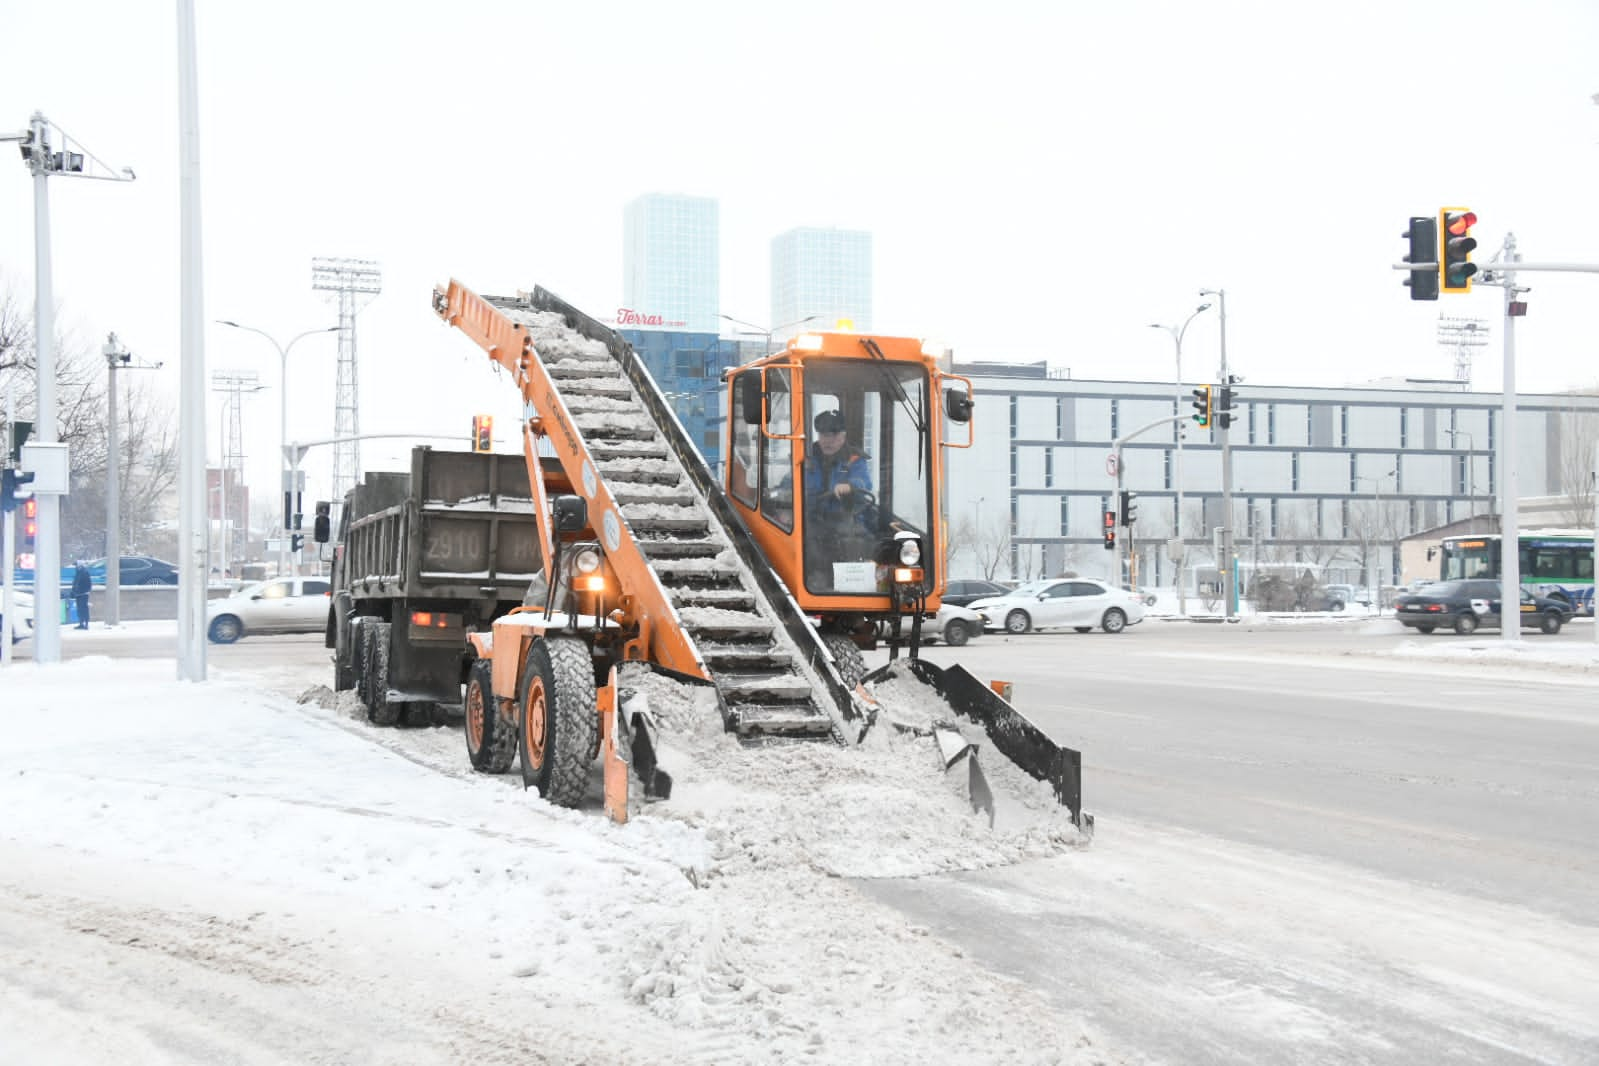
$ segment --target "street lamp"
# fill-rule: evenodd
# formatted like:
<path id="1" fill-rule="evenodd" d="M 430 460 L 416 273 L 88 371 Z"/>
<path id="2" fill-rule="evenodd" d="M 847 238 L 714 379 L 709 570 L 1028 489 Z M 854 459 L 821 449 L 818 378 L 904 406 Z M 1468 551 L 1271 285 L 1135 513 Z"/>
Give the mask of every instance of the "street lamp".
<path id="1" fill-rule="evenodd" d="M 772 338 L 774 334 L 795 326 L 803 325 L 824 317 L 818 313 L 808 315 L 800 319 L 785 323 L 769 328 L 762 327 L 736 318 L 726 314 L 719 314 L 720 318 L 736 325 L 743 326 L 763 335 L 765 339 L 764 354 L 770 354 L 772 345 Z"/>
<path id="2" fill-rule="evenodd" d="M 1450 429 L 1443 431 L 1450 437 L 1453 444 L 1457 437 L 1465 437 L 1467 444 L 1467 451 L 1464 457 L 1468 479 L 1468 500 L 1471 513 L 1469 517 L 1469 532 L 1475 532 L 1475 490 L 1474 467 L 1474 441 L 1470 432 Z"/>
<path id="3" fill-rule="evenodd" d="M 1180 419 L 1176 424 L 1176 451 L 1174 477 L 1176 488 L 1176 513 L 1174 527 L 1174 541 L 1177 551 L 1173 560 L 1176 565 L 1180 616 L 1186 616 L 1186 600 L 1182 566 L 1184 551 L 1182 536 L 1183 485 L 1182 478 L 1183 425 Z M 1186 319 L 1180 327 L 1156 323 L 1151 323 L 1149 328 L 1163 329 L 1172 335 L 1175 345 L 1175 414 L 1180 414 L 1183 398 L 1183 383 L 1181 365 L 1182 339 L 1193 319 L 1213 305 L 1204 302 Z"/>
<path id="4" fill-rule="evenodd" d="M 1378 566 L 1377 537 L 1381 534 L 1380 524 L 1381 520 L 1380 485 L 1383 479 L 1396 476 L 1397 468 L 1380 475 L 1358 475 L 1353 479 L 1357 482 L 1368 481 L 1373 484 L 1373 528 L 1369 593 L 1369 608 L 1380 608 L 1381 592 L 1380 572 Z"/>
<path id="5" fill-rule="evenodd" d="M 280 357 L 281 378 L 280 415 L 280 451 L 283 465 L 286 469 L 284 525 L 279 549 L 279 576 L 290 575 L 289 545 L 292 534 L 289 503 L 298 491 L 298 451 L 291 453 L 287 436 L 287 353 L 301 340 L 309 336 L 337 332 L 338 326 L 307 330 L 295 336 L 285 345 L 280 344 L 273 336 L 265 331 L 230 320 L 216 320 L 220 324 L 261 335 L 273 345 Z"/>

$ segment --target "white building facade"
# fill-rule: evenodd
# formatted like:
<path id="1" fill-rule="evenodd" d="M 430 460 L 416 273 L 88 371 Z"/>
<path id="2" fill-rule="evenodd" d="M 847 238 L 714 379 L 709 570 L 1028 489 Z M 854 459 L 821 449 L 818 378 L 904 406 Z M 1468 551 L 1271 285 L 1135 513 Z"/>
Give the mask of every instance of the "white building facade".
<path id="1" fill-rule="evenodd" d="M 1236 385 L 1231 444 L 1234 545 L 1241 575 L 1273 568 L 1309 570 L 1324 580 L 1360 583 L 1374 570 L 1386 584 L 1437 575 L 1402 573 L 1398 544 L 1411 533 L 1477 514 L 1497 514 L 1500 395 L 1428 388 L 1293 388 Z M 1114 440 L 1174 414 L 1190 415 L 1190 390 L 1168 383 L 1071 380 L 1051 375 L 1046 366 L 972 363 L 954 367 L 973 379 L 977 400 L 973 448 L 949 451 L 949 524 L 956 550 L 950 575 L 1024 579 L 1069 571 L 1110 578 L 1114 553 L 1104 549 L 1104 511 L 1118 509 L 1115 478 L 1106 464 Z M 1571 496 L 1575 515 L 1592 506 L 1586 483 L 1599 423 L 1599 396 L 1527 394 L 1518 399 L 1516 468 L 1519 496 Z M 1171 586 L 1179 579 L 1169 543 L 1177 526 L 1178 452 L 1175 427 L 1167 423 L 1123 444 L 1123 486 L 1137 495 L 1134 528 L 1115 527 L 1139 584 Z M 1190 590 L 1215 563 L 1213 531 L 1224 522 L 1221 449 L 1215 426 L 1206 431 L 1185 416 L 1181 459 L 1183 578 Z"/>

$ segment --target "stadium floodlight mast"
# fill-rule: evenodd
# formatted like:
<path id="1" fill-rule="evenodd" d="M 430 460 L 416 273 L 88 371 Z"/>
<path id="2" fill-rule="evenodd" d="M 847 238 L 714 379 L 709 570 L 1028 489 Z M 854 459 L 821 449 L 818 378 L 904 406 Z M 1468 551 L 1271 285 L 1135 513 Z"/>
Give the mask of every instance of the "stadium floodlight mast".
<path id="1" fill-rule="evenodd" d="M 34 435 L 41 444 L 59 443 L 59 413 L 56 393 L 52 277 L 48 182 L 51 177 L 72 177 L 121 182 L 136 180 L 132 168 L 113 169 L 37 111 L 31 116 L 27 130 L 0 136 L 0 141 L 17 141 L 23 161 L 34 179 L 35 237 L 35 339 L 37 398 Z M 59 501 L 67 486 L 36 485 L 37 513 L 34 596 L 34 661 L 51 664 L 60 660 L 60 510 Z"/>

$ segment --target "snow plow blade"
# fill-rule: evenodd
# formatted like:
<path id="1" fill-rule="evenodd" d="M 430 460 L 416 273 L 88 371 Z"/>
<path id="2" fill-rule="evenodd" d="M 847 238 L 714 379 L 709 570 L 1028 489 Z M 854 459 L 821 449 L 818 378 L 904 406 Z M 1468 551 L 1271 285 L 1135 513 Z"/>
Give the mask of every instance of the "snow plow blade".
<path id="1" fill-rule="evenodd" d="M 895 661 L 867 675 L 866 681 L 889 677 L 897 666 L 903 666 L 924 683 L 934 688 L 956 713 L 981 726 L 997 750 L 1030 776 L 1050 785 L 1058 802 L 1069 809 L 1074 826 L 1091 832 L 1094 818 L 1083 813 L 1081 799 L 1081 753 L 1056 744 L 1013 706 L 958 664 L 945 669 L 917 657 Z"/>

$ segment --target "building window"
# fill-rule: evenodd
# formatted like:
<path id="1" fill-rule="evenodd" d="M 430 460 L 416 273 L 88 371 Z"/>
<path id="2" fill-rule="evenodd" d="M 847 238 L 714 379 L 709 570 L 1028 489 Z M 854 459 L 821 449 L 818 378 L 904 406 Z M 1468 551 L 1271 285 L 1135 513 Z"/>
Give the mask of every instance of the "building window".
<path id="1" fill-rule="evenodd" d="M 1275 404 L 1267 404 L 1267 444 L 1272 445 L 1276 444 L 1276 413 Z"/>
<path id="2" fill-rule="evenodd" d="M 1172 449 L 1163 449 L 1163 487 L 1170 490 L 1173 486 L 1174 464 L 1174 453 Z"/>
<path id="3" fill-rule="evenodd" d="M 1349 456 L 1349 491 L 1352 493 L 1359 491 L 1357 455 L 1352 452 Z"/>
<path id="4" fill-rule="evenodd" d="M 1351 535 L 1350 520 L 1350 501 L 1345 499 L 1340 502 L 1340 537 L 1343 539 L 1349 539 Z"/>
<path id="5" fill-rule="evenodd" d="M 1399 411 L 1400 417 L 1400 448 L 1408 448 L 1409 424 L 1409 408 L 1401 407 Z"/>
<path id="6" fill-rule="evenodd" d="M 1296 450 L 1291 455 L 1291 479 L 1290 490 L 1298 492 L 1300 488 L 1300 452 Z"/>
<path id="7" fill-rule="evenodd" d="M 1339 406 L 1339 445 L 1342 447 L 1348 447 L 1349 443 L 1349 408 L 1347 404 Z"/>
<path id="8" fill-rule="evenodd" d="M 1056 403 L 1056 440 L 1061 441 L 1066 441 L 1066 406 L 1067 400 L 1063 397 L 1058 397 Z"/>
<path id="9" fill-rule="evenodd" d="M 1277 533 L 1279 518 L 1279 498 L 1274 497 L 1269 500 L 1268 525 L 1266 535 L 1270 538 L 1275 537 Z"/>
<path id="10" fill-rule="evenodd" d="M 1115 398 L 1110 399 L 1110 431 L 1111 439 L 1114 440 L 1119 436 L 1119 401 Z"/>
<path id="11" fill-rule="evenodd" d="M 1010 439 L 1015 440 L 1017 436 L 1018 422 L 1018 397 L 1013 394 L 1008 398 L 1009 410 L 1009 429 Z"/>
<path id="12" fill-rule="evenodd" d="M 1010 487 L 1015 488 L 1018 483 L 1018 451 L 1014 444 L 1010 447 L 1009 458 L 1009 483 Z"/>
<path id="13" fill-rule="evenodd" d="M 1249 403 L 1247 407 L 1247 423 L 1248 427 L 1247 438 L 1249 444 L 1253 444 L 1257 443 L 1256 439 L 1257 429 L 1257 422 L 1256 413 L 1258 405 L 1254 403 Z"/>
<path id="14" fill-rule="evenodd" d="M 1044 487 L 1049 488 L 1054 487 L 1054 464 L 1053 460 L 1054 452 L 1054 448 L 1044 448 Z"/>
<path id="15" fill-rule="evenodd" d="M 1019 508 L 1017 494 L 1011 493 L 1009 500 L 1009 514 L 1010 534 L 1013 539 L 1018 535 L 1018 516 Z"/>
<path id="16" fill-rule="evenodd" d="M 1069 522 L 1069 497 L 1062 495 L 1059 499 L 1059 535 L 1065 537 L 1070 535 Z"/>

